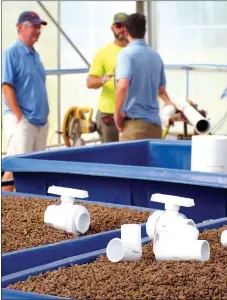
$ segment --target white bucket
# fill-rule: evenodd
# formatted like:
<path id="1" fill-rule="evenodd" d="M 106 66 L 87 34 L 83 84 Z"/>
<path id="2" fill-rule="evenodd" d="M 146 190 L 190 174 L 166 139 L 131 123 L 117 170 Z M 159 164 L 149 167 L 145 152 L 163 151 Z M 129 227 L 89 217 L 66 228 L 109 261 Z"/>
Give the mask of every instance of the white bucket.
<path id="1" fill-rule="evenodd" d="M 196 136 L 193 136 L 192 139 L 191 163 L 191 171 L 204 172 L 223 173 L 227 173 L 227 136 L 213 135 L 200 135 Z"/>

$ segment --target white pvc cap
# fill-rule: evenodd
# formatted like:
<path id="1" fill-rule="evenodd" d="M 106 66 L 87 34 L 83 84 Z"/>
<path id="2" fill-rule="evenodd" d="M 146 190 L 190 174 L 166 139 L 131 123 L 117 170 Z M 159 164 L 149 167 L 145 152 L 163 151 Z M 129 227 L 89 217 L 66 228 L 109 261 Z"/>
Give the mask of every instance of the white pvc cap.
<path id="1" fill-rule="evenodd" d="M 87 191 L 75 189 L 62 187 L 56 186 L 53 185 L 48 188 L 48 193 L 52 194 L 59 195 L 61 196 L 61 200 L 64 202 L 73 202 L 74 198 L 83 199 L 88 197 L 88 193 Z"/>
<path id="2" fill-rule="evenodd" d="M 180 206 L 187 207 L 191 207 L 195 205 L 193 199 L 189 198 L 182 197 L 169 195 L 156 193 L 151 196 L 151 201 L 165 204 L 165 208 L 168 210 L 178 211 Z"/>
<path id="3" fill-rule="evenodd" d="M 221 243 L 224 248 L 227 248 L 227 230 L 224 230 L 221 235 Z"/>

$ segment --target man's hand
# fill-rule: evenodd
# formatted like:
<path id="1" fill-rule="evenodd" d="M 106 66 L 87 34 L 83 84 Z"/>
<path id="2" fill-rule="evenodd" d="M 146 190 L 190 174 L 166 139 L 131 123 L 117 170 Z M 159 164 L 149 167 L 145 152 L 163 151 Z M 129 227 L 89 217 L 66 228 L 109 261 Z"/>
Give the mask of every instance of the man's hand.
<path id="1" fill-rule="evenodd" d="M 126 116 L 126 115 L 122 113 L 118 114 L 116 113 L 115 112 L 114 117 L 115 124 L 119 132 L 123 131 L 122 130 L 122 123 Z"/>
<path id="2" fill-rule="evenodd" d="M 21 121 L 23 114 L 21 111 L 17 114 L 15 114 L 17 121 L 16 122 L 17 124 Z"/>
<path id="3" fill-rule="evenodd" d="M 171 101 L 169 100 L 170 101 L 165 101 L 163 108 L 166 106 L 170 105 L 173 106 L 177 111 L 177 108 L 175 104 Z"/>
<path id="4" fill-rule="evenodd" d="M 101 79 L 102 84 L 104 84 L 110 80 L 113 76 L 112 74 L 105 74 Z"/>

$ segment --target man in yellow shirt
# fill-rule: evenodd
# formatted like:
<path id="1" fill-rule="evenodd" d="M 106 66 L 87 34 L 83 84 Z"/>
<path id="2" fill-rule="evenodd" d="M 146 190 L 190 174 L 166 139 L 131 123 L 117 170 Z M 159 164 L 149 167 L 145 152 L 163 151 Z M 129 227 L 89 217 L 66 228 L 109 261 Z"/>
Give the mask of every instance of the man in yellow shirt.
<path id="1" fill-rule="evenodd" d="M 124 13 L 118 13 L 114 16 L 111 28 L 113 32 L 115 38 L 113 42 L 105 46 L 99 50 L 96 54 L 92 63 L 89 71 L 89 75 L 87 81 L 87 87 L 91 89 L 97 89 L 103 87 L 98 101 L 98 109 L 96 119 L 97 125 L 97 129 L 102 143 L 111 142 L 115 142 L 119 140 L 119 134 L 114 121 L 114 110 L 115 88 L 114 76 L 117 60 L 118 53 L 122 50 L 121 49 L 127 45 L 127 41 L 125 37 L 125 30 L 124 23 L 128 16 Z"/>

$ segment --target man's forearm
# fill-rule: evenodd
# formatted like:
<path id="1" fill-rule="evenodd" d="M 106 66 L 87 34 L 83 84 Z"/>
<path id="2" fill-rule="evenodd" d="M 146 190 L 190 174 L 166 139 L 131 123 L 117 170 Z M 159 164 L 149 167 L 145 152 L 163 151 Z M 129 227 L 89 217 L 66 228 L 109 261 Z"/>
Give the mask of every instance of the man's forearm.
<path id="1" fill-rule="evenodd" d="M 19 119 L 21 118 L 22 114 L 22 112 L 18 104 L 18 103 L 17 99 L 16 94 L 12 86 L 7 84 L 3 84 L 2 87 L 2 91 L 4 95 L 8 105 L 11 110 L 15 116 Z"/>
<path id="2" fill-rule="evenodd" d="M 96 89 L 100 88 L 103 84 L 102 79 L 101 77 L 91 76 L 89 75 L 88 79 L 87 80 L 87 87 L 92 89 Z"/>
<path id="3" fill-rule="evenodd" d="M 126 98 L 127 94 L 127 89 L 125 88 L 117 87 L 116 91 L 115 100 L 115 114 L 120 114 Z"/>
<path id="4" fill-rule="evenodd" d="M 162 99 L 165 104 L 165 105 L 171 103 L 172 103 L 172 102 L 169 97 L 166 91 L 163 91 L 165 92 L 159 93 L 159 97 Z"/>

